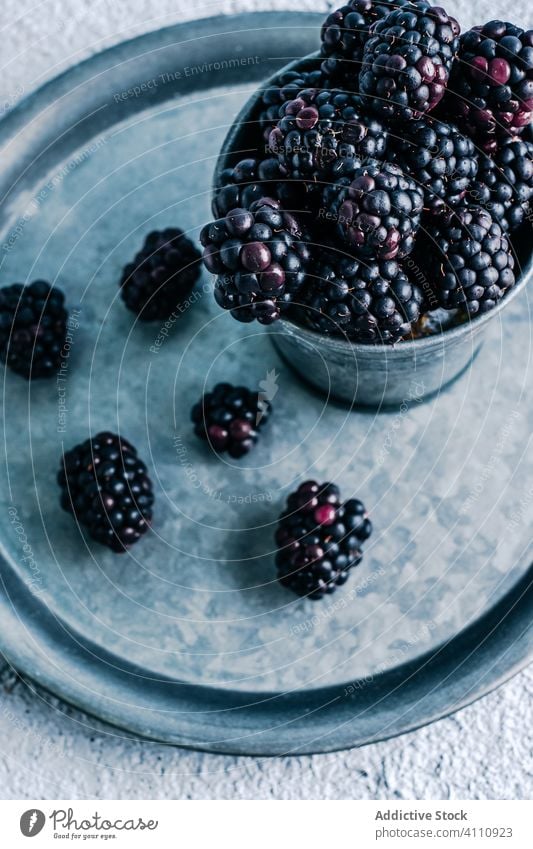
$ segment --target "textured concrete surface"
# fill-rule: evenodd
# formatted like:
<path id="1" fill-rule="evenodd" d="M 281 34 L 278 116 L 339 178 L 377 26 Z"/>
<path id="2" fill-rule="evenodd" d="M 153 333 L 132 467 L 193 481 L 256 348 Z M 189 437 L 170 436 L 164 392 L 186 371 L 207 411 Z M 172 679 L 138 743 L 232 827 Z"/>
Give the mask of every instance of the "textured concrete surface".
<path id="1" fill-rule="evenodd" d="M 291 798 L 407 798 L 430 799 L 461 798 L 531 798 L 533 787 L 531 709 L 533 670 L 528 670 L 500 690 L 457 715 L 405 737 L 360 750 L 307 758 L 264 760 L 216 756 L 172 749 L 153 743 L 133 740 L 71 709 L 4 669 L 0 677 L 0 793 L 3 798 Z M 3 43 L 0 82 L 0 112 L 5 112 L 25 93 L 66 67 L 118 40 L 189 17 L 262 8 L 326 8 L 327 4 L 309 0 L 274 2 L 212 2 L 192 7 L 183 0 L 146 0 L 95 2 L 88 0 L 49 0 L 37 4 L 29 0 L 3 0 Z M 526 1 L 484 0 L 468 3 L 455 0 L 446 5 L 459 13 L 465 26 L 497 15 L 532 24 Z"/>

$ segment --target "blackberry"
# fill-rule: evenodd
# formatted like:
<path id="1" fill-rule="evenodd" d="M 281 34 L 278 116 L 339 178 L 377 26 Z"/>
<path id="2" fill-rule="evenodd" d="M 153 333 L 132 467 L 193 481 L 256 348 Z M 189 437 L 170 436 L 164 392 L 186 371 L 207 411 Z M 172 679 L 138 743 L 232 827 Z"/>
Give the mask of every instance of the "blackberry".
<path id="1" fill-rule="evenodd" d="M 257 442 L 260 429 L 266 424 L 272 409 L 270 402 L 264 398 L 262 393 L 254 392 L 243 386 L 234 386 L 228 383 L 218 383 L 212 391 L 205 394 L 200 401 L 193 406 L 191 414 L 195 434 L 208 442 L 217 453 L 227 452 L 234 459 L 241 458 L 251 450 Z"/>
<path id="2" fill-rule="evenodd" d="M 322 69 L 325 76 L 330 79 L 333 86 L 356 90 L 366 40 L 368 39 L 370 26 L 378 20 L 387 16 L 392 10 L 406 5 L 409 0 L 351 0 L 348 4 L 336 9 L 327 16 L 321 28 L 321 54 L 324 58 Z"/>
<path id="3" fill-rule="evenodd" d="M 102 432 L 64 453 L 58 475 L 58 482 L 61 489 L 61 505 L 64 510 L 73 514 L 78 523 L 86 527 L 91 537 L 119 554 L 139 540 L 150 526 L 154 499 L 151 482 L 144 463 L 138 458 L 136 449 L 123 437 L 109 432 Z"/>
<path id="4" fill-rule="evenodd" d="M 443 208 L 457 206 L 465 195 L 477 173 L 478 163 L 475 146 L 472 140 L 460 133 L 456 126 L 427 117 L 409 124 L 405 133 L 397 143 L 399 163 L 404 170 L 409 173 L 424 190 L 424 207 L 432 212 L 439 211 Z"/>
<path id="5" fill-rule="evenodd" d="M 0 358 L 11 370 L 27 379 L 44 378 L 49 377 L 57 371 L 61 362 L 62 351 L 66 340 L 68 315 L 64 305 L 64 294 L 56 287 L 52 288 L 47 282 L 39 280 L 26 285 L 14 284 L 0 289 Z"/>
<path id="6" fill-rule="evenodd" d="M 270 135 L 269 144 L 272 151 L 277 156 L 284 173 L 291 179 L 311 181 L 323 179 L 336 172 L 334 167 L 337 161 L 356 160 L 359 166 L 361 157 L 379 159 L 385 155 L 387 147 L 387 133 L 379 122 L 371 117 L 362 117 L 357 96 L 345 92 L 308 89 L 300 92 L 295 99 L 284 104 L 281 110 L 279 122 Z"/>
<path id="7" fill-rule="evenodd" d="M 440 305 L 448 309 L 458 308 L 469 316 L 487 312 L 495 307 L 508 290 L 515 284 L 514 259 L 508 239 L 498 222 L 494 220 L 488 211 L 476 206 L 443 213 L 436 220 L 435 229 L 430 242 L 417 246 L 425 258 L 432 276 L 430 278 Z"/>
<path id="8" fill-rule="evenodd" d="M 365 46 L 359 82 L 360 91 L 372 110 L 380 116 L 406 121 L 418 118 L 435 108 L 444 95 L 453 61 L 458 49 L 459 24 L 440 7 L 434 7 L 423 0 L 414 0 L 401 8 L 393 11 L 372 26 Z"/>
<path id="9" fill-rule="evenodd" d="M 138 315 L 142 321 L 163 320 L 170 318 L 176 310 L 182 311 L 200 274 L 200 253 L 192 241 L 186 237 L 183 231 L 177 228 L 169 228 L 162 231 L 154 231 L 147 236 L 143 248 L 135 257 L 134 262 L 125 266 L 120 284 L 122 297 L 127 307 Z"/>
<path id="10" fill-rule="evenodd" d="M 329 86 L 320 67 L 312 67 L 307 70 L 296 70 L 288 71 L 281 75 L 274 85 L 270 86 L 263 91 L 259 116 L 259 122 L 263 140 L 268 143 L 270 133 L 279 120 L 280 110 L 284 103 L 294 99 L 301 90 L 309 88 L 324 89 Z"/>
<path id="11" fill-rule="evenodd" d="M 395 164 L 371 162 L 365 166 L 356 170 L 351 178 L 342 178 L 335 183 L 325 187 L 323 193 L 323 206 L 317 215 L 326 222 L 332 223 L 337 236 L 348 251 L 354 252 L 356 256 L 384 260 L 404 257 L 412 251 L 423 208 L 424 200 L 422 188 L 417 185 L 413 178 L 407 175 Z"/>
<path id="12" fill-rule="evenodd" d="M 487 208 L 505 231 L 514 231 L 524 222 L 533 193 L 533 142 L 510 139 L 502 145 L 493 157 L 480 155 L 478 178 L 472 185 L 468 193 L 468 202 Z"/>
<path id="13" fill-rule="evenodd" d="M 352 498 L 342 504 L 339 488 L 331 483 L 319 484 L 312 480 L 301 484 L 297 491 L 289 496 L 286 510 L 281 514 L 276 534 L 277 553 L 276 560 L 278 579 L 282 585 L 290 589 L 299 596 L 317 600 L 335 591 L 336 587 L 346 582 L 350 570 L 362 561 L 361 544 L 371 536 L 372 524 L 361 501 Z"/>
<path id="14" fill-rule="evenodd" d="M 496 20 L 466 32 L 461 36 L 458 57 L 453 67 L 447 96 L 444 105 L 448 112 L 465 121 L 468 132 L 476 138 L 486 151 L 494 152 L 502 136 L 520 134 L 533 118 L 533 30 L 525 31 L 510 23 Z"/>
<path id="15" fill-rule="evenodd" d="M 324 334 L 342 336 L 356 342 L 393 344 L 410 333 L 412 323 L 417 322 L 423 312 L 424 296 L 421 288 L 410 281 L 395 260 L 362 262 L 347 256 L 332 253 L 324 255 L 317 269 L 316 278 L 307 284 L 301 297 L 301 303 L 295 314 L 307 325 Z"/>
<path id="16" fill-rule="evenodd" d="M 281 310 L 287 307 L 304 282 L 310 255 L 307 245 L 301 240 L 302 230 L 296 219 L 290 214 L 282 210 L 278 201 L 266 198 L 253 202 L 250 209 L 236 209 L 229 212 L 225 217 L 205 226 L 200 236 L 204 249 L 204 262 L 208 270 L 218 276 L 215 288 L 215 298 L 222 308 L 230 310 L 235 318 L 242 321 L 252 321 L 255 317 L 261 324 L 269 324 L 279 318 Z"/>
<path id="17" fill-rule="evenodd" d="M 215 194 L 212 205 L 213 213 L 216 218 L 224 217 L 230 211 L 237 208 L 249 209 L 253 202 L 267 196 L 279 200 L 286 209 L 303 210 L 307 209 L 306 186 L 300 181 L 288 181 L 277 159 L 272 156 L 262 160 L 250 158 L 239 161 L 233 168 L 227 168 L 222 172 L 220 180 L 221 184 Z"/>

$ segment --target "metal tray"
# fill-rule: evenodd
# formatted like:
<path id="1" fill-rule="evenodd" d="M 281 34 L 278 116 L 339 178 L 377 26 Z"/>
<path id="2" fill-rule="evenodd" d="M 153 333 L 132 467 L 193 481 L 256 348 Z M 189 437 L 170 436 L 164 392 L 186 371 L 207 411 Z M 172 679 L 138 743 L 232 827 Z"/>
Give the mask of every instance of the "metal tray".
<path id="1" fill-rule="evenodd" d="M 209 215 L 211 174 L 221 143 L 245 98 L 277 67 L 316 48 L 320 15 L 264 13 L 209 19 L 164 30 L 124 43 L 74 68 L 31 96 L 1 122 L 0 284 L 41 277 L 56 281 L 65 290 L 75 317 L 62 380 L 28 384 L 11 373 L 3 373 L 3 451 L 0 523 L 1 542 L 0 649 L 22 673 L 93 715 L 142 736 L 207 750 L 260 755 L 327 751 L 367 743 L 409 730 L 451 712 L 495 687 L 527 663 L 531 650 L 531 520 L 533 516 L 531 425 L 531 322 L 527 287 L 494 323 L 479 358 L 453 387 L 427 404 L 420 404 L 415 383 L 399 410 L 373 415 L 329 403 L 295 378 L 260 326 L 241 325 L 214 306 L 207 274 L 199 285 L 193 308 L 171 327 L 138 325 L 117 296 L 121 270 L 152 228 L 179 224 L 195 236 Z M 272 536 L 276 518 L 295 482 L 310 477 L 339 481 L 346 498 L 355 493 L 368 504 L 376 528 L 362 564 L 331 598 L 319 604 L 298 600 L 275 582 Z M 118 430 L 134 442 L 152 469 L 157 501 L 153 532 L 121 558 L 83 540 L 70 516 L 60 511 L 55 476 L 61 451 L 103 428 Z M 188 409 L 206 387 L 223 378 L 255 386 L 276 371 L 275 412 L 256 451 L 243 462 L 219 461 L 191 434 Z"/>

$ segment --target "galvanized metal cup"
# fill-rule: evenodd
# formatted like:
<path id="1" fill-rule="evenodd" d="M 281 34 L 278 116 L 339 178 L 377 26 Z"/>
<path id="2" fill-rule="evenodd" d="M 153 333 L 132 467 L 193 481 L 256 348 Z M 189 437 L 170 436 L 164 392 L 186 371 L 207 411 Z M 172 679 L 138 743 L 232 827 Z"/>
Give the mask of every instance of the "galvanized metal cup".
<path id="1" fill-rule="evenodd" d="M 415 394 L 418 400 L 426 399 L 443 390 L 467 370 L 483 344 L 489 322 L 494 321 L 519 294 L 533 274 L 533 262 L 531 246 L 531 223 L 525 222 L 524 231 L 513 235 L 513 244 L 518 260 L 516 285 L 494 309 L 469 321 L 434 335 L 401 342 L 393 346 L 357 344 L 345 339 L 328 336 L 304 327 L 289 319 L 283 319 L 268 327 L 273 343 L 285 360 L 305 381 L 334 398 L 353 405 L 380 408 L 398 405 Z M 289 64 L 266 81 L 246 102 L 227 135 L 218 158 L 214 178 L 214 192 L 220 187 L 222 171 L 245 157 L 257 155 L 257 118 L 261 105 L 261 95 L 265 88 L 274 85 L 279 74 L 297 68 L 317 66 L 318 54 L 312 54 L 305 59 Z"/>

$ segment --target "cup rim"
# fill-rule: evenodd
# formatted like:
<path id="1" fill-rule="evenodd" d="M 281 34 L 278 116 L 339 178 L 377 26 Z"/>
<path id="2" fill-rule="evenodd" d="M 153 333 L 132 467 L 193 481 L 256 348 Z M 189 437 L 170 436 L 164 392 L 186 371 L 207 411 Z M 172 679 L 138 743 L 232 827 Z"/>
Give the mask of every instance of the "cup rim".
<path id="1" fill-rule="evenodd" d="M 372 351 L 379 353 L 401 350 L 407 353 L 410 348 L 437 347 L 447 341 L 451 342 L 467 335 L 473 334 L 484 327 L 510 304 L 522 290 L 533 275 L 533 248 L 526 262 L 519 264 L 520 275 L 511 289 L 492 310 L 472 317 L 457 325 L 434 334 L 413 339 L 402 339 L 393 345 L 382 343 L 362 343 L 331 335 L 324 334 L 317 330 L 299 324 L 291 318 L 283 316 L 269 328 L 274 331 L 277 325 L 293 328 L 301 335 L 313 340 L 319 339 L 330 348 L 350 350 Z M 247 99 L 238 113 L 227 133 L 216 161 L 212 184 L 213 198 L 220 187 L 220 178 L 223 171 L 227 168 L 230 158 L 235 155 L 235 143 L 246 124 L 251 123 L 250 118 L 259 102 L 264 89 L 275 84 L 280 75 L 296 69 L 301 69 L 302 65 L 317 62 L 322 58 L 319 50 L 289 62 L 265 79 Z"/>

